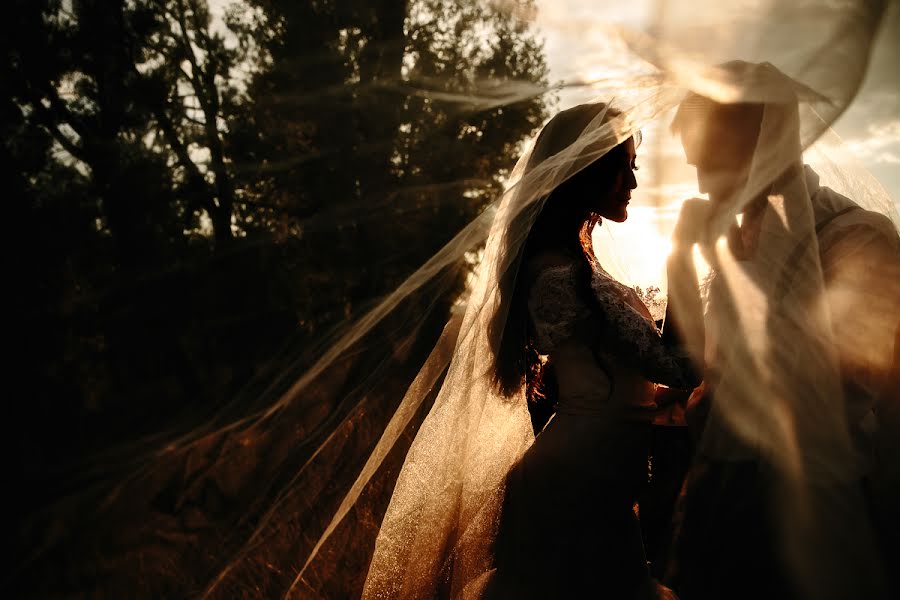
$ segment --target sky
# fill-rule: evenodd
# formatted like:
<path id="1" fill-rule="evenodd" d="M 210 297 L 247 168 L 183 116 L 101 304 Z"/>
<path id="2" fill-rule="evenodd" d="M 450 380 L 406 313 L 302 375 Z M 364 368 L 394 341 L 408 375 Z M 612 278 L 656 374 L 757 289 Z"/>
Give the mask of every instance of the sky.
<path id="1" fill-rule="evenodd" d="M 874 43 L 870 62 L 859 93 L 847 110 L 834 125 L 834 129 L 884 185 L 896 201 L 900 196 L 900 128 L 900 68 L 896 65 L 900 54 L 900 3 L 890 2 Z M 544 42 L 552 81 L 576 79 L 580 77 L 594 78 L 602 75 L 609 60 L 609 48 L 605 38 L 604 24 L 615 23 L 644 28 L 653 18 L 652 2 L 645 0 L 614 3 L 588 2 L 584 0 L 538 0 L 538 11 L 535 25 Z M 588 92 L 581 94 L 574 92 L 568 97 L 563 93 L 561 108 L 593 96 Z"/>
<path id="2" fill-rule="evenodd" d="M 836 123 L 834 128 L 857 156 L 885 187 L 895 203 L 900 202 L 900 70 L 897 63 L 900 58 L 900 3 L 892 2 L 875 44 L 871 61 L 860 92 L 845 114 Z"/>
<path id="3" fill-rule="evenodd" d="M 593 81 L 608 78 L 622 67 L 623 48 L 610 40 L 609 27 L 619 25 L 639 30 L 692 31 L 692 27 L 705 28 L 697 41 L 688 37 L 680 41 L 721 48 L 718 60 L 708 56 L 710 64 L 730 59 L 761 57 L 780 67 L 823 38 L 822 32 L 829 22 L 820 7 L 843 7 L 853 3 L 836 3 L 825 0 L 688 0 L 677 2 L 662 0 L 631 0 L 616 2 L 593 0 L 538 0 L 533 25 L 544 44 L 551 82 Z M 698 195 L 693 169 L 685 164 L 679 142 L 666 131 L 672 115 L 666 115 L 643 130 L 645 155 L 650 143 L 667 159 L 642 166 L 626 224 L 604 224 L 595 234 L 595 246 L 605 267 L 623 282 L 633 285 L 665 287 L 664 264 L 670 248 L 668 240 L 682 200 Z M 832 126 L 848 155 L 876 178 L 896 205 L 900 198 L 900 71 L 895 64 L 900 56 L 900 3 L 890 2 L 872 47 L 871 58 L 857 96 Z M 558 92 L 558 110 L 597 98 L 598 91 L 587 86 L 565 88 Z M 737 23 L 752 22 L 760 15 L 769 15 L 767 34 L 752 40 Z M 230 0 L 209 0 L 214 13 L 219 17 Z M 480 0 L 510 6 L 514 0 Z"/>
<path id="4" fill-rule="evenodd" d="M 746 0 L 727 3 L 729 12 L 714 14 L 724 3 L 702 6 L 702 1 L 679 4 L 688 8 L 682 12 L 657 0 L 631 0 L 627 2 L 587 2 L 583 0 L 539 0 L 535 26 L 544 41 L 551 81 L 601 80 L 619 67 L 616 63 L 623 50 L 610 43 L 607 28 L 611 23 L 644 30 L 660 27 L 660 20 L 687 28 L 705 19 L 718 19 L 727 25 L 711 29 L 723 35 L 718 44 L 725 53 L 712 63 L 725 59 L 761 57 L 779 66 L 781 58 L 788 64 L 812 44 L 821 43 L 824 18 L 818 20 L 800 12 L 811 0 L 794 0 L 787 8 L 776 0 Z M 595 234 L 595 249 L 609 271 L 626 283 L 643 286 L 654 285 L 664 289 L 664 262 L 669 250 L 668 240 L 681 201 L 697 194 L 693 169 L 684 164 L 679 142 L 665 130 L 671 117 L 667 115 L 643 131 L 645 143 L 655 143 L 660 153 L 669 157 L 664 177 L 651 164 L 637 173 L 639 187 L 634 193 L 628 221 L 622 225 L 605 223 Z M 871 57 L 859 93 L 833 125 L 834 132 L 844 142 L 844 150 L 879 181 L 896 205 L 900 195 L 900 71 L 895 64 L 900 56 L 900 4 L 892 2 L 888 7 L 872 47 Z M 765 11 L 785 11 L 785 21 L 802 18 L 780 32 L 776 23 L 763 41 L 741 39 L 732 23 L 741 18 L 748 19 Z M 565 88 L 559 94 L 559 110 L 595 98 L 598 92 L 587 87 Z"/>

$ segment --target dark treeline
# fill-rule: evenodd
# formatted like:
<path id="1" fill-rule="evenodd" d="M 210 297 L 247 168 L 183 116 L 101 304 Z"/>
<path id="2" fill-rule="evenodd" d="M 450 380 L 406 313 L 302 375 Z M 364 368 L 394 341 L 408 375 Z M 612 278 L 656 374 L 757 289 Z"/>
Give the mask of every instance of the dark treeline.
<path id="1" fill-rule="evenodd" d="M 6 284 L 11 303 L 8 457 L 16 482 L 14 519 L 65 492 L 66 476 L 89 457 L 158 431 L 199 423 L 238 395 L 251 382 L 271 379 L 299 355 L 313 356 L 312 344 L 392 289 L 497 196 L 524 140 L 547 116 L 545 96 L 516 96 L 512 102 L 486 102 L 525 85 L 546 86 L 547 71 L 540 42 L 521 17 L 533 10 L 531 1 L 476 4 L 462 0 L 401 0 L 347 1 L 245 0 L 213 8 L 204 0 L 13 0 L 0 24 L 2 48 L 0 126 L 10 269 Z"/>

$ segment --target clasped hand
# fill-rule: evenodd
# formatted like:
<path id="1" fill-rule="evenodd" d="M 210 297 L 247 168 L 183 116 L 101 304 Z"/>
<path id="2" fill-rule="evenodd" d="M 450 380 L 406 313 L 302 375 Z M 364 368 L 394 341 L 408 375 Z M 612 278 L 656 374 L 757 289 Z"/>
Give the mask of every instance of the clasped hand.
<path id="1" fill-rule="evenodd" d="M 695 243 L 705 244 L 708 240 L 708 233 L 709 225 L 713 212 L 711 203 L 707 200 L 692 198 L 687 200 L 682 204 L 676 224 L 672 234 L 673 245 L 677 247 L 688 248 Z"/>

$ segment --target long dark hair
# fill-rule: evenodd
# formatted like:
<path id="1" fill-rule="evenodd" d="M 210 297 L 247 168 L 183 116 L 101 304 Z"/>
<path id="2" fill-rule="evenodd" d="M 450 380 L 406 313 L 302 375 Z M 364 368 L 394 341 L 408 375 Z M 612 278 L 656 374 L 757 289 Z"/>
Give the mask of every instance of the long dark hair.
<path id="1" fill-rule="evenodd" d="M 585 198 L 580 198 L 580 192 L 589 187 L 600 189 L 613 186 L 621 165 L 624 144 L 619 145 L 557 186 L 543 201 L 537 201 L 520 212 L 509 231 L 519 231 L 529 222 L 533 222 L 525 242 L 518 247 L 511 238 L 507 244 L 506 269 L 500 278 L 499 292 L 501 305 L 490 328 L 495 347 L 493 377 L 497 391 L 510 398 L 524 385 L 535 431 L 539 431 L 552 413 L 559 395 L 552 364 L 536 349 L 533 329 L 527 311 L 527 297 L 531 283 L 523 273 L 530 260 L 544 252 L 563 252 L 579 262 L 579 289 L 586 299 L 591 299 L 590 280 L 595 259 L 590 235 L 601 217 L 586 208 Z M 621 113 L 602 104 L 579 106 L 559 114 L 544 128 L 538 138 L 532 158 L 526 169 L 526 173 L 541 160 L 570 144 L 597 115 L 605 111 L 603 119 L 607 121 Z M 573 139 L 553 140 L 543 139 L 556 119 L 568 120 L 564 127 L 558 127 Z M 542 143 L 549 144 L 550 150 L 537 155 Z M 517 249 L 516 256 L 508 256 Z"/>

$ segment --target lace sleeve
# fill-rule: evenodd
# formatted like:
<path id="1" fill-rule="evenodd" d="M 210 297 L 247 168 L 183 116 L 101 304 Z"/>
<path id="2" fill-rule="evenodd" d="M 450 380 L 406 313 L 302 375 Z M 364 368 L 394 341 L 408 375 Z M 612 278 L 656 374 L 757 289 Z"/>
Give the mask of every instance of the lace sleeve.
<path id="1" fill-rule="evenodd" d="M 603 324 L 603 350 L 607 351 L 626 364 L 635 368 L 648 380 L 675 388 L 690 389 L 699 384 L 700 378 L 686 350 L 679 345 L 671 343 L 662 337 L 655 324 L 640 314 L 626 299 L 626 288 L 604 273 L 595 271 L 592 281 L 593 292 L 601 310 L 600 318 Z"/>
<path id="2" fill-rule="evenodd" d="M 535 339 L 538 351 L 544 354 L 549 354 L 559 344 L 573 335 L 577 324 L 590 316 L 591 311 L 577 293 L 577 266 L 569 264 L 547 267 L 538 272 L 531 286 L 528 302 L 528 308 L 535 334 Z"/>

